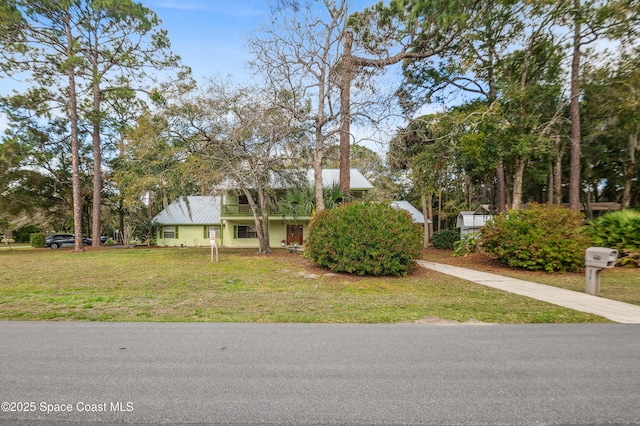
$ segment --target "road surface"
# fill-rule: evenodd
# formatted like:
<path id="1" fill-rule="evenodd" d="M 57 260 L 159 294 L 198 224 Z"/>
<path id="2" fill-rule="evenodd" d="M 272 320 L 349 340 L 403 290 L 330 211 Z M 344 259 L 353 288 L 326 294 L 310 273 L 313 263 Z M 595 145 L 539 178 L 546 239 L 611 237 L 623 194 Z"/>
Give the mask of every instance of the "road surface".
<path id="1" fill-rule="evenodd" d="M 439 425 L 490 424 L 547 425 L 556 424 L 640 424 L 640 326 L 612 324 L 514 325 L 433 325 L 411 324 L 383 325 L 164 323 L 0 322 L 0 425 L 149 423 L 154 424 L 206 423 L 211 424 L 430 424 Z"/>

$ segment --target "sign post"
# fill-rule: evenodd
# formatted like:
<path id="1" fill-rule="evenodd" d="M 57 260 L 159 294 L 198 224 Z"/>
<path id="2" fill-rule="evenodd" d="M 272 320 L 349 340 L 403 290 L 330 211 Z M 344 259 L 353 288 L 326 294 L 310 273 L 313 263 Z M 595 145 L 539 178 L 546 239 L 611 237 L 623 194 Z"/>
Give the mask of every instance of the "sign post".
<path id="1" fill-rule="evenodd" d="M 218 255 L 218 248 L 215 236 L 215 231 L 210 229 L 209 234 L 211 249 L 211 262 L 213 262 L 214 254 L 214 248 L 215 250 L 215 260 L 217 264 L 219 260 Z"/>

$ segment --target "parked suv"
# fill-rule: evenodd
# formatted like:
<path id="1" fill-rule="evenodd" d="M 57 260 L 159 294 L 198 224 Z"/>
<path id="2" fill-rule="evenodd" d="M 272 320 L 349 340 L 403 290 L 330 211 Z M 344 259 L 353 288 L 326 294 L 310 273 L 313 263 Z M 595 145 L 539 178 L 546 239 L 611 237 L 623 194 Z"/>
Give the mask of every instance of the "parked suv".
<path id="1" fill-rule="evenodd" d="M 52 234 L 47 236 L 45 240 L 45 247 L 49 247 L 53 249 L 56 249 L 63 246 L 71 246 L 75 245 L 75 234 Z M 89 245 L 93 242 L 90 238 L 83 238 L 84 244 Z"/>

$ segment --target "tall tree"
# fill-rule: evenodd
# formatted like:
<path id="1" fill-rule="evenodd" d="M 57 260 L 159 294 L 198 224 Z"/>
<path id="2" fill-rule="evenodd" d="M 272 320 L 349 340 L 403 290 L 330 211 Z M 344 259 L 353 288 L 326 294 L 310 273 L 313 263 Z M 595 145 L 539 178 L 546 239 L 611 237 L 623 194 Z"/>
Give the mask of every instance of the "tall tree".
<path id="1" fill-rule="evenodd" d="M 564 107 L 560 79 L 562 54 L 551 38 L 537 36 L 527 42 L 525 50 L 514 51 L 506 57 L 499 78 L 501 97 L 500 113 L 503 117 L 504 121 L 501 131 L 508 142 L 506 153 L 514 163 L 513 180 L 512 209 L 518 210 L 522 202 L 525 167 L 531 160 L 546 158 L 551 151 L 552 145 L 552 137 L 563 117 Z"/>
<path id="2" fill-rule="evenodd" d="M 581 81 L 581 61 L 584 47 L 593 43 L 600 38 L 607 38 L 611 40 L 619 40 L 633 33 L 637 34 L 638 17 L 640 13 L 640 4 L 633 0 L 612 0 L 605 2 L 597 0 L 574 0 L 570 3 L 561 1 L 556 2 L 561 6 L 558 10 L 558 22 L 569 22 L 571 26 L 572 39 L 570 100 L 571 134 L 569 197 L 569 207 L 577 212 L 580 208 L 581 181 L 580 177 L 581 163 L 581 134 L 580 111 Z"/>
<path id="3" fill-rule="evenodd" d="M 523 3 L 509 0 L 493 0 L 483 3 L 482 9 L 477 11 L 472 25 L 466 26 L 447 50 L 438 55 L 436 59 L 416 59 L 404 62 L 405 80 L 399 94 L 407 110 L 413 111 L 431 102 L 444 103 L 454 96 L 462 98 L 483 99 L 491 109 L 494 103 L 500 102 L 502 95 L 499 85 L 499 78 L 504 72 L 504 64 L 506 57 L 516 48 L 526 52 L 525 16 L 530 25 L 529 45 L 538 42 L 537 38 L 542 32 L 548 19 L 534 19 L 535 7 L 529 7 Z M 505 146 L 498 146 L 504 139 L 497 136 L 492 138 L 487 138 L 487 142 L 496 144 L 493 159 L 496 176 L 497 210 L 502 211 L 506 210 Z"/>
<path id="4" fill-rule="evenodd" d="M 167 108 L 166 115 L 172 118 L 171 127 L 173 134 L 187 145 L 192 156 L 200 157 L 215 169 L 224 171 L 227 179 L 219 185 L 222 189 L 237 190 L 247 199 L 253 216 L 259 245 L 259 254 L 271 253 L 268 230 L 268 217 L 270 204 L 269 191 L 276 181 L 283 185 L 291 183 L 293 177 L 301 178 L 299 167 L 287 167 L 299 164 L 300 158 L 297 154 L 298 141 L 301 131 L 296 120 L 288 114 L 289 108 L 279 108 L 279 103 L 291 101 L 287 93 L 276 93 L 253 87 L 237 87 L 228 82 L 212 82 L 202 90 L 183 95 Z"/>
<path id="5" fill-rule="evenodd" d="M 71 216 L 73 207 L 71 174 L 71 152 L 68 119 L 41 115 L 44 103 L 33 104 L 33 99 L 38 97 L 33 93 L 28 96 L 14 96 L 0 100 L 0 109 L 8 119 L 8 126 L 0 146 L 0 188 L 5 188 L 0 194 L 0 209 L 14 217 L 28 215 L 32 220 L 29 224 L 41 226 L 62 226 L 67 218 Z M 79 153 L 81 158 L 81 195 L 83 199 L 87 194 L 90 175 L 86 167 L 87 163 L 84 159 L 88 153 L 84 150 Z M 86 136 L 86 132 L 82 132 L 81 140 Z"/>
<path id="6" fill-rule="evenodd" d="M 405 60 L 430 58 L 443 53 L 469 23 L 475 9 L 478 5 L 476 1 L 458 0 L 393 0 L 386 7 L 382 1 L 362 12 L 352 14 L 349 19 L 349 28 L 345 29 L 341 68 L 340 137 L 340 186 L 348 201 L 350 197 L 350 157 L 351 135 L 350 128 L 353 117 L 351 111 L 351 87 L 355 77 L 365 69 L 375 69 L 380 70 Z"/>
<path id="7" fill-rule="evenodd" d="M 85 0 L 76 2 L 77 13 L 79 53 L 85 64 L 84 77 L 87 81 L 90 100 L 87 115 L 92 127 L 93 163 L 92 246 L 100 245 L 101 226 L 100 213 L 101 209 L 102 179 L 103 122 L 106 114 L 103 104 L 107 95 L 114 101 L 119 95 L 129 99 L 131 90 L 151 90 L 142 86 L 140 82 L 152 83 L 147 76 L 150 69 L 158 71 L 179 67 L 179 58 L 170 52 L 170 44 L 166 30 L 159 29 L 160 20 L 153 11 L 132 0 Z"/>
<path id="8" fill-rule="evenodd" d="M 639 190 L 637 179 L 640 168 L 637 159 L 640 148 L 640 53 L 636 50 L 628 53 L 623 52 L 610 61 L 602 61 L 598 67 L 588 67 L 583 75 L 583 87 L 582 116 L 586 124 L 583 130 L 585 145 L 584 153 L 586 168 L 590 173 L 583 179 L 591 182 L 596 191 L 611 192 L 616 199 L 620 199 L 623 208 L 631 207 L 634 196 Z"/>
<path id="9" fill-rule="evenodd" d="M 7 61 L 4 70 L 8 73 L 27 72 L 29 84 L 48 90 L 48 95 L 42 100 L 48 104 L 51 110 L 69 117 L 72 151 L 74 197 L 74 230 L 76 234 L 76 251 L 83 251 L 81 213 L 82 208 L 79 190 L 79 160 L 78 151 L 82 142 L 79 138 L 79 123 L 86 118 L 92 129 L 94 160 L 93 228 L 94 244 L 99 244 L 101 192 L 102 186 L 101 125 L 104 113 L 101 104 L 105 92 L 131 86 L 130 82 L 146 76 L 146 67 L 175 66 L 178 58 L 167 53 L 169 45 L 166 33 L 155 28 L 159 23 L 157 16 L 148 9 L 130 0 L 65 0 L 61 1 L 41 0 L 5 0 L 0 11 L 5 15 L 9 15 L 17 25 L 2 28 L 3 55 Z"/>
<path id="10" fill-rule="evenodd" d="M 335 73 L 340 60 L 341 38 L 348 15 L 348 2 L 344 0 L 323 0 L 318 8 L 314 2 L 295 2 L 279 1 L 273 9 L 271 21 L 254 34 L 249 44 L 255 56 L 251 65 L 265 76 L 268 86 L 287 93 L 293 98 L 278 106 L 289 109 L 297 109 L 288 111 L 302 123 L 309 123 L 310 136 L 313 146 L 310 162 L 314 170 L 315 208 L 319 211 L 324 209 L 322 174 L 325 153 L 339 129 L 337 125 L 338 111 L 337 83 Z"/>

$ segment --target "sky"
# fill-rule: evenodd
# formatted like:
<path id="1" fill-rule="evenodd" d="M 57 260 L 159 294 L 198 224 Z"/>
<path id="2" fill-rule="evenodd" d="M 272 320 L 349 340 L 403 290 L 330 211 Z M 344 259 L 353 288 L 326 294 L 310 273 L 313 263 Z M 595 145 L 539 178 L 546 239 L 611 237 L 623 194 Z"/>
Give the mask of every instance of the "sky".
<path id="1" fill-rule="evenodd" d="M 231 75 L 241 80 L 249 74 L 246 65 L 250 55 L 245 47 L 249 34 L 267 18 L 269 13 L 268 2 L 263 0 L 237 0 L 233 2 L 226 0 L 142 0 L 143 4 L 155 12 L 162 21 L 162 28 L 167 29 L 173 52 L 181 56 L 183 63 L 191 67 L 196 78 Z"/>
<path id="2" fill-rule="evenodd" d="M 249 78 L 250 72 L 246 66 L 250 56 L 246 46 L 249 35 L 269 18 L 269 0 L 236 0 L 235 2 L 227 0 L 139 0 L 147 7 L 154 11 L 162 21 L 162 27 L 168 30 L 173 52 L 181 56 L 184 64 L 192 67 L 195 78 L 230 75 L 238 79 Z M 374 4 L 377 0 L 353 0 L 354 10 Z"/>

